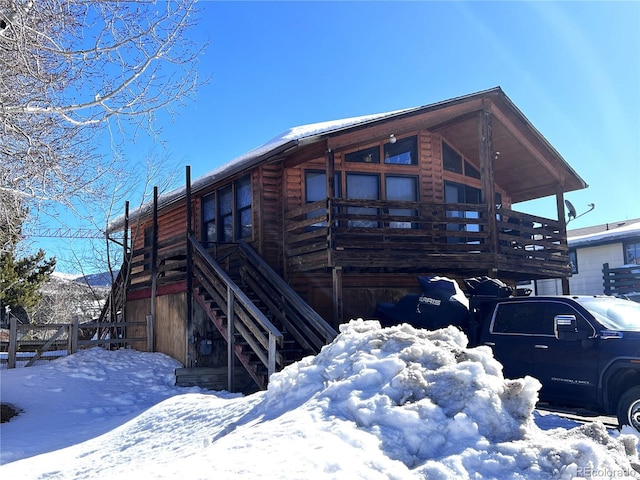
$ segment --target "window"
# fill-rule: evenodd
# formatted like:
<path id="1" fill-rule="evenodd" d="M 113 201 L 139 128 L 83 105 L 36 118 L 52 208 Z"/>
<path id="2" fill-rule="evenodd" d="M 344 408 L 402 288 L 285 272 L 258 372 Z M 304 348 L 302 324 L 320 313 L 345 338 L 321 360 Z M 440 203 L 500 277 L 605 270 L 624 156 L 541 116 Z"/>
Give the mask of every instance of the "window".
<path id="1" fill-rule="evenodd" d="M 326 173 L 323 171 L 305 171 L 305 203 L 311 203 L 326 199 Z M 334 187 L 335 195 L 337 198 L 341 197 L 341 177 L 339 172 L 336 172 L 334 179 Z M 325 215 L 325 209 L 317 210 L 307 213 L 307 218 L 311 218 Z M 311 227 L 326 227 L 326 220 L 312 225 Z"/>
<path id="2" fill-rule="evenodd" d="M 203 219 L 202 223 L 203 227 L 202 229 L 203 239 L 204 243 L 215 242 L 216 240 L 216 201 L 215 192 L 202 197 L 202 213 Z"/>
<path id="3" fill-rule="evenodd" d="M 569 260 L 571 268 L 572 274 L 577 274 L 578 272 L 577 254 L 577 250 L 575 249 L 570 249 L 568 252 Z"/>
<path id="4" fill-rule="evenodd" d="M 576 315 L 576 326 L 579 331 L 595 333 L 590 323 L 578 312 L 571 306 L 562 302 L 552 302 L 544 302 L 541 320 L 541 334 L 551 336 L 555 336 L 554 322 L 554 318 L 559 315 Z"/>
<path id="5" fill-rule="evenodd" d="M 463 172 L 462 156 L 459 154 L 451 147 L 445 142 L 442 142 L 442 148 L 443 166 L 444 170 L 457 173 L 462 174 Z"/>
<path id="6" fill-rule="evenodd" d="M 413 136 L 394 141 L 393 143 L 389 142 L 385 143 L 382 148 L 384 161 L 385 164 L 406 165 L 417 165 L 418 161 L 417 154 L 417 136 Z M 345 154 L 345 162 L 374 163 L 380 163 L 380 158 L 381 150 L 380 145 L 375 146 Z"/>
<path id="7" fill-rule="evenodd" d="M 236 226 L 236 238 L 241 239 L 249 237 L 252 235 L 252 197 L 250 177 L 246 176 L 236 182 L 235 188 Z"/>
<path id="8" fill-rule="evenodd" d="M 452 182 L 445 182 L 445 203 L 452 203 L 480 204 L 481 190 L 477 188 Z M 447 231 L 459 231 L 480 232 L 480 225 L 476 222 L 465 223 L 465 222 L 447 224 Z M 477 210 L 465 211 L 447 210 L 447 217 L 452 218 L 458 218 L 479 219 L 479 214 Z M 478 243 L 478 240 L 472 240 L 462 237 L 447 237 L 447 243 Z"/>
<path id="9" fill-rule="evenodd" d="M 233 241 L 233 201 L 232 186 L 230 185 L 224 187 L 218 191 L 218 195 L 219 203 L 218 207 L 220 231 L 218 238 L 219 241 L 224 242 L 229 242 Z"/>
<path id="10" fill-rule="evenodd" d="M 515 302 L 501 303 L 497 305 L 491 329 L 493 333 L 545 336 L 554 337 L 554 318 L 558 315 L 576 315 L 577 329 L 592 332 L 593 329 L 583 316 L 578 313 L 574 308 L 564 302 L 546 301 L 525 301 L 523 302 Z"/>
<path id="11" fill-rule="evenodd" d="M 231 242 L 235 240 L 251 237 L 252 233 L 252 193 L 250 176 L 246 176 L 231 184 L 227 185 L 214 192 L 202 197 L 202 240 L 208 244 L 216 242 Z"/>
<path id="12" fill-rule="evenodd" d="M 464 162 L 464 168 L 465 176 L 471 177 L 472 178 L 479 179 L 481 178 L 480 173 L 480 171 L 474 167 L 471 163 L 466 160 Z"/>
<path id="13" fill-rule="evenodd" d="M 493 333 L 512 334 L 523 334 L 528 335 L 536 333 L 540 333 L 541 326 L 539 320 L 542 316 L 542 304 L 538 302 L 516 302 L 512 303 L 502 303 L 496 306 L 493 322 L 491 329 Z"/>
<path id="14" fill-rule="evenodd" d="M 636 264 L 640 265 L 640 242 L 626 242 L 624 245 L 624 252 L 625 264 Z"/>
<path id="15" fill-rule="evenodd" d="M 352 173 L 347 173 L 346 181 L 347 199 L 366 200 L 379 200 L 380 196 L 379 176 L 374 174 Z M 366 207 L 348 207 L 348 214 L 358 216 L 378 215 L 378 209 Z M 379 222 L 365 219 L 358 219 L 348 221 L 348 226 L 353 227 L 357 227 L 372 228 L 379 227 Z"/>
<path id="16" fill-rule="evenodd" d="M 398 140 L 393 143 L 388 143 L 384 144 L 384 164 L 417 165 L 417 136 L 413 136 Z"/>
<path id="17" fill-rule="evenodd" d="M 305 172 L 305 199 L 306 203 L 310 203 L 321 200 L 326 199 L 326 173 L 323 171 L 309 171 L 311 170 Z M 335 195 L 337 198 L 341 197 L 341 177 L 339 172 L 336 172 L 334 179 L 334 187 Z"/>
<path id="18" fill-rule="evenodd" d="M 417 177 L 387 175 L 385 179 L 386 199 L 392 201 L 410 201 L 414 202 L 418 201 L 418 184 Z M 389 209 L 389 214 L 396 216 L 417 216 L 416 210 L 410 209 Z M 411 228 L 415 225 L 410 222 L 390 221 L 389 228 Z"/>
<path id="19" fill-rule="evenodd" d="M 345 159 L 346 162 L 352 162 L 375 163 L 380 163 L 380 150 L 379 146 L 373 147 L 346 154 Z"/>
<path id="20" fill-rule="evenodd" d="M 480 179 L 480 171 L 471 163 L 444 141 L 442 143 L 442 157 L 444 170 L 464 175 L 471 178 Z"/>

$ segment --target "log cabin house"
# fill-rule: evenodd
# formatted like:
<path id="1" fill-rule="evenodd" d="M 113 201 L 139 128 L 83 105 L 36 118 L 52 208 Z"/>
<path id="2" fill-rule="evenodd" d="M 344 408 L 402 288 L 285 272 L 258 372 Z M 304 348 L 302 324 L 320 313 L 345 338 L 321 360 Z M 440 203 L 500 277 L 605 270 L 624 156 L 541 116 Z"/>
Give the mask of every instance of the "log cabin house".
<path id="1" fill-rule="evenodd" d="M 185 186 L 158 198 L 157 189 L 152 203 L 111 223 L 109 233 L 125 231 L 125 262 L 106 312 L 123 311 L 126 321 L 152 320 L 154 349 L 175 357 L 187 367 L 215 374 L 220 366 L 229 391 L 245 374 L 256 388 L 265 388 L 270 374 L 303 356 L 315 353 L 333 339 L 340 324 L 353 318 L 370 316 L 378 302 L 393 302 L 418 288 L 416 276 L 440 274 L 459 280 L 470 276 L 489 275 L 509 283 L 539 278 L 567 279 L 571 273 L 564 220 L 564 193 L 588 186 L 523 115 L 499 87 L 422 107 L 295 128 L 192 183 L 188 166 Z M 548 196 L 556 196 L 556 220 L 513 210 L 512 204 Z"/>

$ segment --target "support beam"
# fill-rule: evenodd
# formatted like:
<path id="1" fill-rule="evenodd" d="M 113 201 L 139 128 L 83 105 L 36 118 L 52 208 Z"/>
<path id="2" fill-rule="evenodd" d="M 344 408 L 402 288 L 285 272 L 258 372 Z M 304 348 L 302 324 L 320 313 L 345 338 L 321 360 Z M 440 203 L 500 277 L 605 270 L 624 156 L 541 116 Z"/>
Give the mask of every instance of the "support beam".
<path id="1" fill-rule="evenodd" d="M 126 314 L 126 292 L 129 280 L 127 277 L 130 273 L 130 262 L 129 253 L 133 248 L 133 238 L 131 242 L 132 243 L 130 251 L 128 249 L 129 216 L 129 201 L 125 201 L 124 233 L 123 246 L 123 258 L 126 263 L 126 271 L 122 278 L 123 284 L 121 287 L 123 289 L 121 309 L 121 320 L 125 323 L 127 319 Z M 118 306 L 112 301 L 112 322 L 117 322 L 117 314 Z"/>
<path id="2" fill-rule="evenodd" d="M 154 185 L 153 196 L 153 221 L 152 248 L 151 259 L 152 263 L 151 278 L 150 320 L 152 329 L 155 332 L 156 307 L 157 299 L 158 249 L 158 187 Z M 155 351 L 155 338 L 151 338 L 148 343 L 152 352 Z"/>
<path id="3" fill-rule="evenodd" d="M 193 334 L 192 336 L 193 324 L 193 284 L 192 271 L 193 267 L 192 262 L 192 248 L 190 238 L 192 234 L 191 181 L 191 177 L 190 166 L 186 165 L 186 219 L 187 223 L 186 230 L 186 258 L 187 306 L 187 315 L 185 333 L 185 367 L 193 367 L 193 359 L 191 353 Z"/>
<path id="4" fill-rule="evenodd" d="M 333 249 L 335 245 L 334 236 L 335 229 L 333 223 L 333 201 L 335 197 L 335 160 L 333 150 L 329 149 L 325 154 L 326 196 L 326 210 L 327 232 L 327 241 L 328 263 L 329 266 L 333 266 Z"/>
<path id="5" fill-rule="evenodd" d="M 564 211 L 564 193 L 561 185 L 558 185 L 556 192 L 556 200 L 558 220 L 559 221 L 561 230 L 560 235 L 561 241 L 560 239 L 561 245 L 567 245 L 566 223 Z M 570 295 L 570 288 L 569 281 L 568 277 L 561 278 L 562 290 L 563 295 Z"/>
<path id="6" fill-rule="evenodd" d="M 492 116 L 489 103 L 486 99 L 483 103 L 483 110 L 478 113 L 478 127 L 479 155 L 481 186 L 481 202 L 487 205 L 487 222 L 489 230 L 488 235 L 488 241 L 490 246 L 490 250 L 494 257 L 494 265 L 497 265 L 497 256 L 499 251 L 497 225 L 496 212 L 494 167 L 495 153 L 493 150 L 492 127 Z M 491 272 L 490 275 L 495 275 L 495 272 Z"/>

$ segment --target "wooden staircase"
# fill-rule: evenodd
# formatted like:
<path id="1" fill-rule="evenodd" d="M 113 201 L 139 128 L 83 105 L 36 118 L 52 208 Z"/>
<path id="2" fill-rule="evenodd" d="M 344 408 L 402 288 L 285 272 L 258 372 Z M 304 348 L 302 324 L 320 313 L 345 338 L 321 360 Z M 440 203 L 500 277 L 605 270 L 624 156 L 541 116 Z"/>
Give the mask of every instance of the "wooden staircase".
<path id="1" fill-rule="evenodd" d="M 193 297 L 228 344 L 228 389 L 233 392 L 233 356 L 237 358 L 260 389 L 266 388 L 270 374 L 306 356 L 317 354 L 322 347 L 334 339 L 338 333 L 289 287 L 279 275 L 247 244 L 241 242 L 234 253 L 236 268 L 225 270 L 215 261 L 195 238 L 189 237 L 192 245 L 193 274 L 194 280 Z"/>
<path id="2" fill-rule="evenodd" d="M 321 317 L 246 243 L 224 245 L 225 255 L 218 255 L 220 262 L 215 260 L 193 235 L 188 235 L 186 253 L 184 249 L 173 248 L 171 268 L 158 269 L 156 279 L 163 279 L 163 285 L 187 281 L 187 289 L 227 344 L 227 390 L 234 391 L 236 357 L 258 388 L 265 389 L 271 374 L 306 356 L 316 354 L 336 337 L 337 332 Z M 102 312 L 101 321 L 111 321 L 115 328 L 122 322 L 126 296 L 134 263 L 128 255 L 112 288 L 112 293 Z M 194 385 L 199 375 L 219 385 L 220 369 L 195 367 L 176 370 L 176 378 L 184 373 L 184 381 Z M 111 329 L 105 329 L 104 334 L 109 334 Z"/>

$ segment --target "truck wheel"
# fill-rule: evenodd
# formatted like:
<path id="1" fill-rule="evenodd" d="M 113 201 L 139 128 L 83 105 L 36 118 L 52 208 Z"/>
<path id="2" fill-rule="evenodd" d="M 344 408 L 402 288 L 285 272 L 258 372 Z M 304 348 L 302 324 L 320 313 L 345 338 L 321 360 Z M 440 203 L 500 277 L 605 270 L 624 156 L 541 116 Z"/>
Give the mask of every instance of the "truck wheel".
<path id="1" fill-rule="evenodd" d="M 617 414 L 620 429 L 625 425 L 629 425 L 639 431 L 640 431 L 640 386 L 635 386 L 626 391 L 620 398 L 618 403 Z"/>

